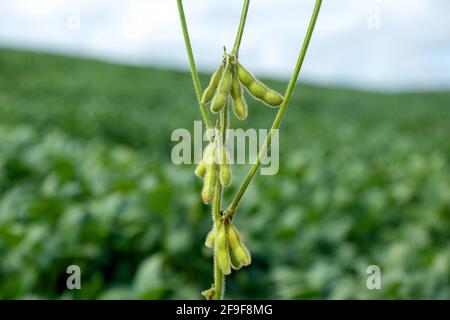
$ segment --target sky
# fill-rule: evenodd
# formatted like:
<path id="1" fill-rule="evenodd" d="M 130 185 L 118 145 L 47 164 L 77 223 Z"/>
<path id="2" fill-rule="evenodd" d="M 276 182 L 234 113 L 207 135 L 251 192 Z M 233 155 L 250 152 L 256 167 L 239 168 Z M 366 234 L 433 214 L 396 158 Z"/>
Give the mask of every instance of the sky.
<path id="1" fill-rule="evenodd" d="M 323 0 L 322 8 L 301 75 L 306 81 L 319 84 L 387 91 L 450 89 L 450 0 Z M 90 57 L 98 59 L 128 64 L 159 66 L 187 70 L 188 64 L 175 0 L 0 0 L 0 47 L 12 47 Z M 257 75 L 282 79 L 288 79 L 294 67 L 314 4 L 314 0 L 252 0 L 240 52 L 240 61 Z M 196 61 L 200 70 L 210 72 L 218 65 L 225 46 L 231 48 L 235 37 L 243 0 L 183 0 Z"/>

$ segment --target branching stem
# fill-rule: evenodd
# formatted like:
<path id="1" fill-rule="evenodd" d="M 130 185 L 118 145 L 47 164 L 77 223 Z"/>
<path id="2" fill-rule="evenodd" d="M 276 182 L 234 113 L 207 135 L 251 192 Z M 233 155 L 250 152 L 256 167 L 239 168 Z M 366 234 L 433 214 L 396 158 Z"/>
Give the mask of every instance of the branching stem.
<path id="1" fill-rule="evenodd" d="M 225 289 L 224 285 L 225 281 L 225 277 L 221 271 L 214 257 L 214 291 L 213 300 L 219 300 L 223 299 Z M 214 222 L 217 228 L 221 217 L 222 188 L 219 179 L 216 180 L 215 192 L 213 202 L 213 212 Z M 233 49 L 232 54 L 237 57 L 242 37 L 246 19 L 250 0 L 245 0 L 243 7 L 239 26 L 238 31 Z M 220 124 L 220 128 L 222 140 L 221 142 L 225 148 L 226 140 L 226 131 L 229 125 L 228 120 L 228 103 L 223 109 L 220 114 L 221 118 Z"/>
<path id="2" fill-rule="evenodd" d="M 213 300 L 219 300 L 223 299 L 224 289 L 224 276 L 220 269 L 216 260 L 216 256 L 214 254 L 214 294 L 212 297 Z M 215 182 L 215 186 L 213 202 L 213 222 L 217 228 L 221 218 L 221 208 L 222 188 L 221 184 L 218 177 L 217 177 Z"/>
<path id="3" fill-rule="evenodd" d="M 217 229 L 221 221 L 221 213 L 222 191 L 222 186 L 218 177 L 215 183 L 215 188 L 213 202 L 213 222 Z M 223 299 L 224 291 L 225 291 L 224 284 L 225 283 L 224 278 L 225 277 L 221 271 L 214 256 L 214 291 L 213 300 L 219 300 Z M 221 134 L 220 137 L 215 138 L 222 138 L 221 144 L 225 145 L 226 139 L 226 131 L 228 124 L 228 106 L 226 105 L 222 110 L 220 114 L 220 130 Z"/>
<path id="4" fill-rule="evenodd" d="M 259 153 L 255 161 L 232 202 L 224 213 L 231 218 L 235 215 L 238 206 L 241 200 L 259 167 L 271 144 L 274 132 L 279 128 L 280 124 L 293 93 L 309 44 L 320 9 L 322 0 L 316 0 L 314 9 L 304 42 L 299 55 L 296 66 L 287 88 L 284 99 L 272 125 L 270 132 Z M 213 128 L 209 116 L 206 105 L 201 103 L 202 90 L 193 54 L 186 21 L 182 0 L 177 0 L 179 14 L 192 77 L 197 98 L 205 125 L 209 129 Z M 221 208 L 222 198 L 222 188 L 218 174 L 213 188 L 215 188 L 212 206 L 213 223 L 217 226 L 221 223 L 223 213 Z M 237 58 L 242 38 L 248 11 L 250 0 L 244 0 L 239 26 L 231 56 Z M 214 290 L 211 298 L 215 300 L 223 299 L 224 291 L 224 276 L 214 258 Z M 220 129 L 223 146 L 226 142 L 226 130 L 228 127 L 228 106 L 225 106 L 220 114 Z"/>
<path id="5" fill-rule="evenodd" d="M 242 184 L 235 197 L 226 211 L 228 216 L 233 217 L 240 202 L 249 185 L 257 171 L 271 144 L 273 132 L 279 128 L 281 122 L 291 98 L 305 57 L 320 9 L 322 0 L 316 0 L 315 6 L 313 12 L 307 32 L 293 73 L 287 88 L 284 99 L 276 116 L 269 133 L 254 163 L 250 169 Z"/>

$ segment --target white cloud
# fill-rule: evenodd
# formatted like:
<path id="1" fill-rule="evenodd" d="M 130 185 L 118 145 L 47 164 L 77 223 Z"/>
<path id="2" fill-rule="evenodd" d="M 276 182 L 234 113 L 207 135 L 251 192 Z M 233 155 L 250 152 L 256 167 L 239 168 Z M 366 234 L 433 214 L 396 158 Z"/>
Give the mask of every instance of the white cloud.
<path id="1" fill-rule="evenodd" d="M 308 80 L 321 83 L 382 89 L 433 88 L 450 88 L 450 21 L 447 16 L 450 11 L 450 2 L 446 0 L 325 0 L 302 74 Z M 141 64 L 157 64 L 182 68 L 188 67 L 179 23 L 175 0 L 18 0 L 14 1 L 0 0 L 0 45 L 25 47 L 35 49 L 87 55 L 126 63 Z M 315 1 L 259 0 L 251 2 L 240 58 L 251 69 L 257 74 L 287 78 L 293 68 L 310 16 Z M 214 1 L 208 0 L 184 0 L 193 45 L 199 68 L 210 71 L 219 61 L 223 45 L 230 47 L 233 42 L 243 0 Z M 373 8 L 379 9 L 379 29 L 369 29 L 373 24 Z"/>

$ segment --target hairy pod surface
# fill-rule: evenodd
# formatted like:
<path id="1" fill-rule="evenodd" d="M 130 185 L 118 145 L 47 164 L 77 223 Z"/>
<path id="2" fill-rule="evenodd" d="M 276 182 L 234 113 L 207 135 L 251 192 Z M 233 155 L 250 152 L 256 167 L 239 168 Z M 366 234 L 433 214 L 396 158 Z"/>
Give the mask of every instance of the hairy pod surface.
<path id="1" fill-rule="evenodd" d="M 234 250 L 237 260 L 243 264 L 243 266 L 247 266 L 251 264 L 251 256 L 249 251 L 245 245 L 241 243 L 241 247 L 237 248 Z"/>
<path id="2" fill-rule="evenodd" d="M 228 99 L 228 95 L 222 92 L 216 92 L 216 93 L 211 104 L 211 111 L 215 113 L 219 112 L 226 104 Z"/>
<path id="3" fill-rule="evenodd" d="M 219 111 L 226 105 L 232 86 L 232 76 L 233 72 L 231 64 L 227 62 L 223 73 L 219 83 L 215 94 L 212 100 L 211 107 L 211 111 L 215 113 Z"/>
<path id="4" fill-rule="evenodd" d="M 236 68 L 240 82 L 245 86 L 250 94 L 256 98 L 262 101 L 270 106 L 275 107 L 279 106 L 282 102 L 283 98 L 280 94 L 273 90 L 269 88 L 257 79 L 247 70 L 238 62 L 236 65 Z"/>
<path id="5" fill-rule="evenodd" d="M 234 257 L 237 262 L 245 266 L 251 265 L 251 256 L 248 250 L 242 241 L 238 231 L 237 230 L 234 225 L 230 223 L 227 229 L 227 237 L 230 251 Z"/>
<path id="6" fill-rule="evenodd" d="M 250 85 L 256 81 L 257 81 L 255 77 L 246 69 L 238 62 L 236 64 L 236 69 L 240 82 L 246 87 L 250 86 Z"/>
<path id="7" fill-rule="evenodd" d="M 283 101 L 283 97 L 279 94 L 273 90 L 270 89 L 265 95 L 263 99 L 265 103 L 266 103 L 271 106 L 279 106 Z"/>
<path id="8" fill-rule="evenodd" d="M 216 70 L 211 77 L 210 81 L 202 96 L 201 102 L 202 104 L 206 104 L 210 102 L 214 96 L 222 76 L 224 68 L 224 64 L 222 62 L 219 67 Z"/>
<path id="9" fill-rule="evenodd" d="M 202 160 L 197 166 L 195 170 L 195 175 L 201 178 L 203 178 L 205 176 L 206 172 L 206 165 L 204 161 Z"/>
<path id="10" fill-rule="evenodd" d="M 206 167 L 206 172 L 204 178 L 203 186 L 201 194 L 202 199 L 205 204 L 209 204 L 212 200 L 214 195 L 214 185 L 216 180 L 217 172 L 216 167 L 217 167 L 215 163 L 211 163 L 213 164 L 207 164 Z"/>
<path id="11" fill-rule="evenodd" d="M 203 154 L 202 161 L 206 166 L 212 164 L 216 162 L 215 159 L 216 155 L 215 154 L 216 150 L 216 146 L 214 142 L 212 142 L 208 144 L 204 150 Z"/>
<path id="12" fill-rule="evenodd" d="M 243 265 L 242 264 L 239 260 L 235 253 L 235 251 L 231 250 L 229 250 L 230 258 L 230 264 L 232 268 L 232 269 L 237 270 L 241 269 Z"/>
<path id="13" fill-rule="evenodd" d="M 216 229 L 215 224 L 212 229 L 211 229 L 207 235 L 207 236 L 205 240 L 205 246 L 209 248 L 213 248 L 214 247 L 214 243 L 216 235 Z"/>
<path id="14" fill-rule="evenodd" d="M 249 92 L 256 98 L 260 100 L 264 100 L 263 99 L 268 91 L 267 92 L 267 88 L 263 86 L 260 82 L 256 81 L 252 83 L 248 86 L 248 88 Z"/>
<path id="15" fill-rule="evenodd" d="M 219 178 L 222 185 L 223 186 L 228 186 L 231 182 L 231 177 L 232 175 L 231 170 L 228 159 L 228 153 L 226 148 L 221 146 L 220 150 L 220 154 L 219 156 L 221 157 Z"/>
<path id="16" fill-rule="evenodd" d="M 214 243 L 214 251 L 216 262 L 223 274 L 227 275 L 231 273 L 230 263 L 230 259 L 228 247 L 227 235 L 226 228 L 223 222 L 218 228 L 216 236 Z"/>
<path id="17" fill-rule="evenodd" d="M 210 142 L 204 150 L 202 162 L 204 163 L 205 167 L 205 171 L 202 191 L 201 194 L 202 199 L 205 204 L 209 204 L 212 200 L 214 195 L 214 185 L 216 180 L 217 174 L 217 166 L 215 162 L 215 154 L 216 150 L 214 142 Z"/>
<path id="18" fill-rule="evenodd" d="M 243 264 L 242 263 L 236 254 L 236 250 L 232 250 L 232 245 L 230 242 L 230 228 L 233 228 L 233 225 L 231 223 L 226 226 L 227 230 L 229 245 L 230 262 L 231 266 L 234 270 L 238 270 L 241 269 Z M 231 239 L 232 241 L 236 241 L 236 239 Z"/>
<path id="19" fill-rule="evenodd" d="M 220 167 L 220 181 L 223 187 L 224 186 L 229 186 L 231 182 L 231 169 L 229 165 L 230 164 L 222 164 Z"/>
<path id="20" fill-rule="evenodd" d="M 243 95 L 242 87 L 237 74 L 236 72 L 233 72 L 232 85 L 231 93 L 233 109 L 234 113 L 238 119 L 243 120 L 247 118 L 248 110 L 247 104 Z"/>

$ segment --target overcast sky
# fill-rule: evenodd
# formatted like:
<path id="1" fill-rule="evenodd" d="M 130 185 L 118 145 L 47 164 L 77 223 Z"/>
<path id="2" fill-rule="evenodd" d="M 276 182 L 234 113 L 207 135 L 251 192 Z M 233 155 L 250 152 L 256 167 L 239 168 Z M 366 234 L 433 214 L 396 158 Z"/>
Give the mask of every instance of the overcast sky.
<path id="1" fill-rule="evenodd" d="M 302 74 L 306 80 L 317 83 L 385 90 L 426 89 L 450 89 L 450 0 L 324 0 L 321 12 Z M 81 55 L 132 64 L 158 65 L 187 69 L 187 62 L 175 0 L 0 0 L 0 47 L 20 47 Z M 292 72 L 314 3 L 314 0 L 252 0 L 241 48 L 240 60 L 256 74 L 287 79 Z M 233 43 L 243 0 L 184 0 L 187 18 L 197 63 L 202 70 L 212 70 L 218 63 L 224 46 L 231 47 Z"/>

